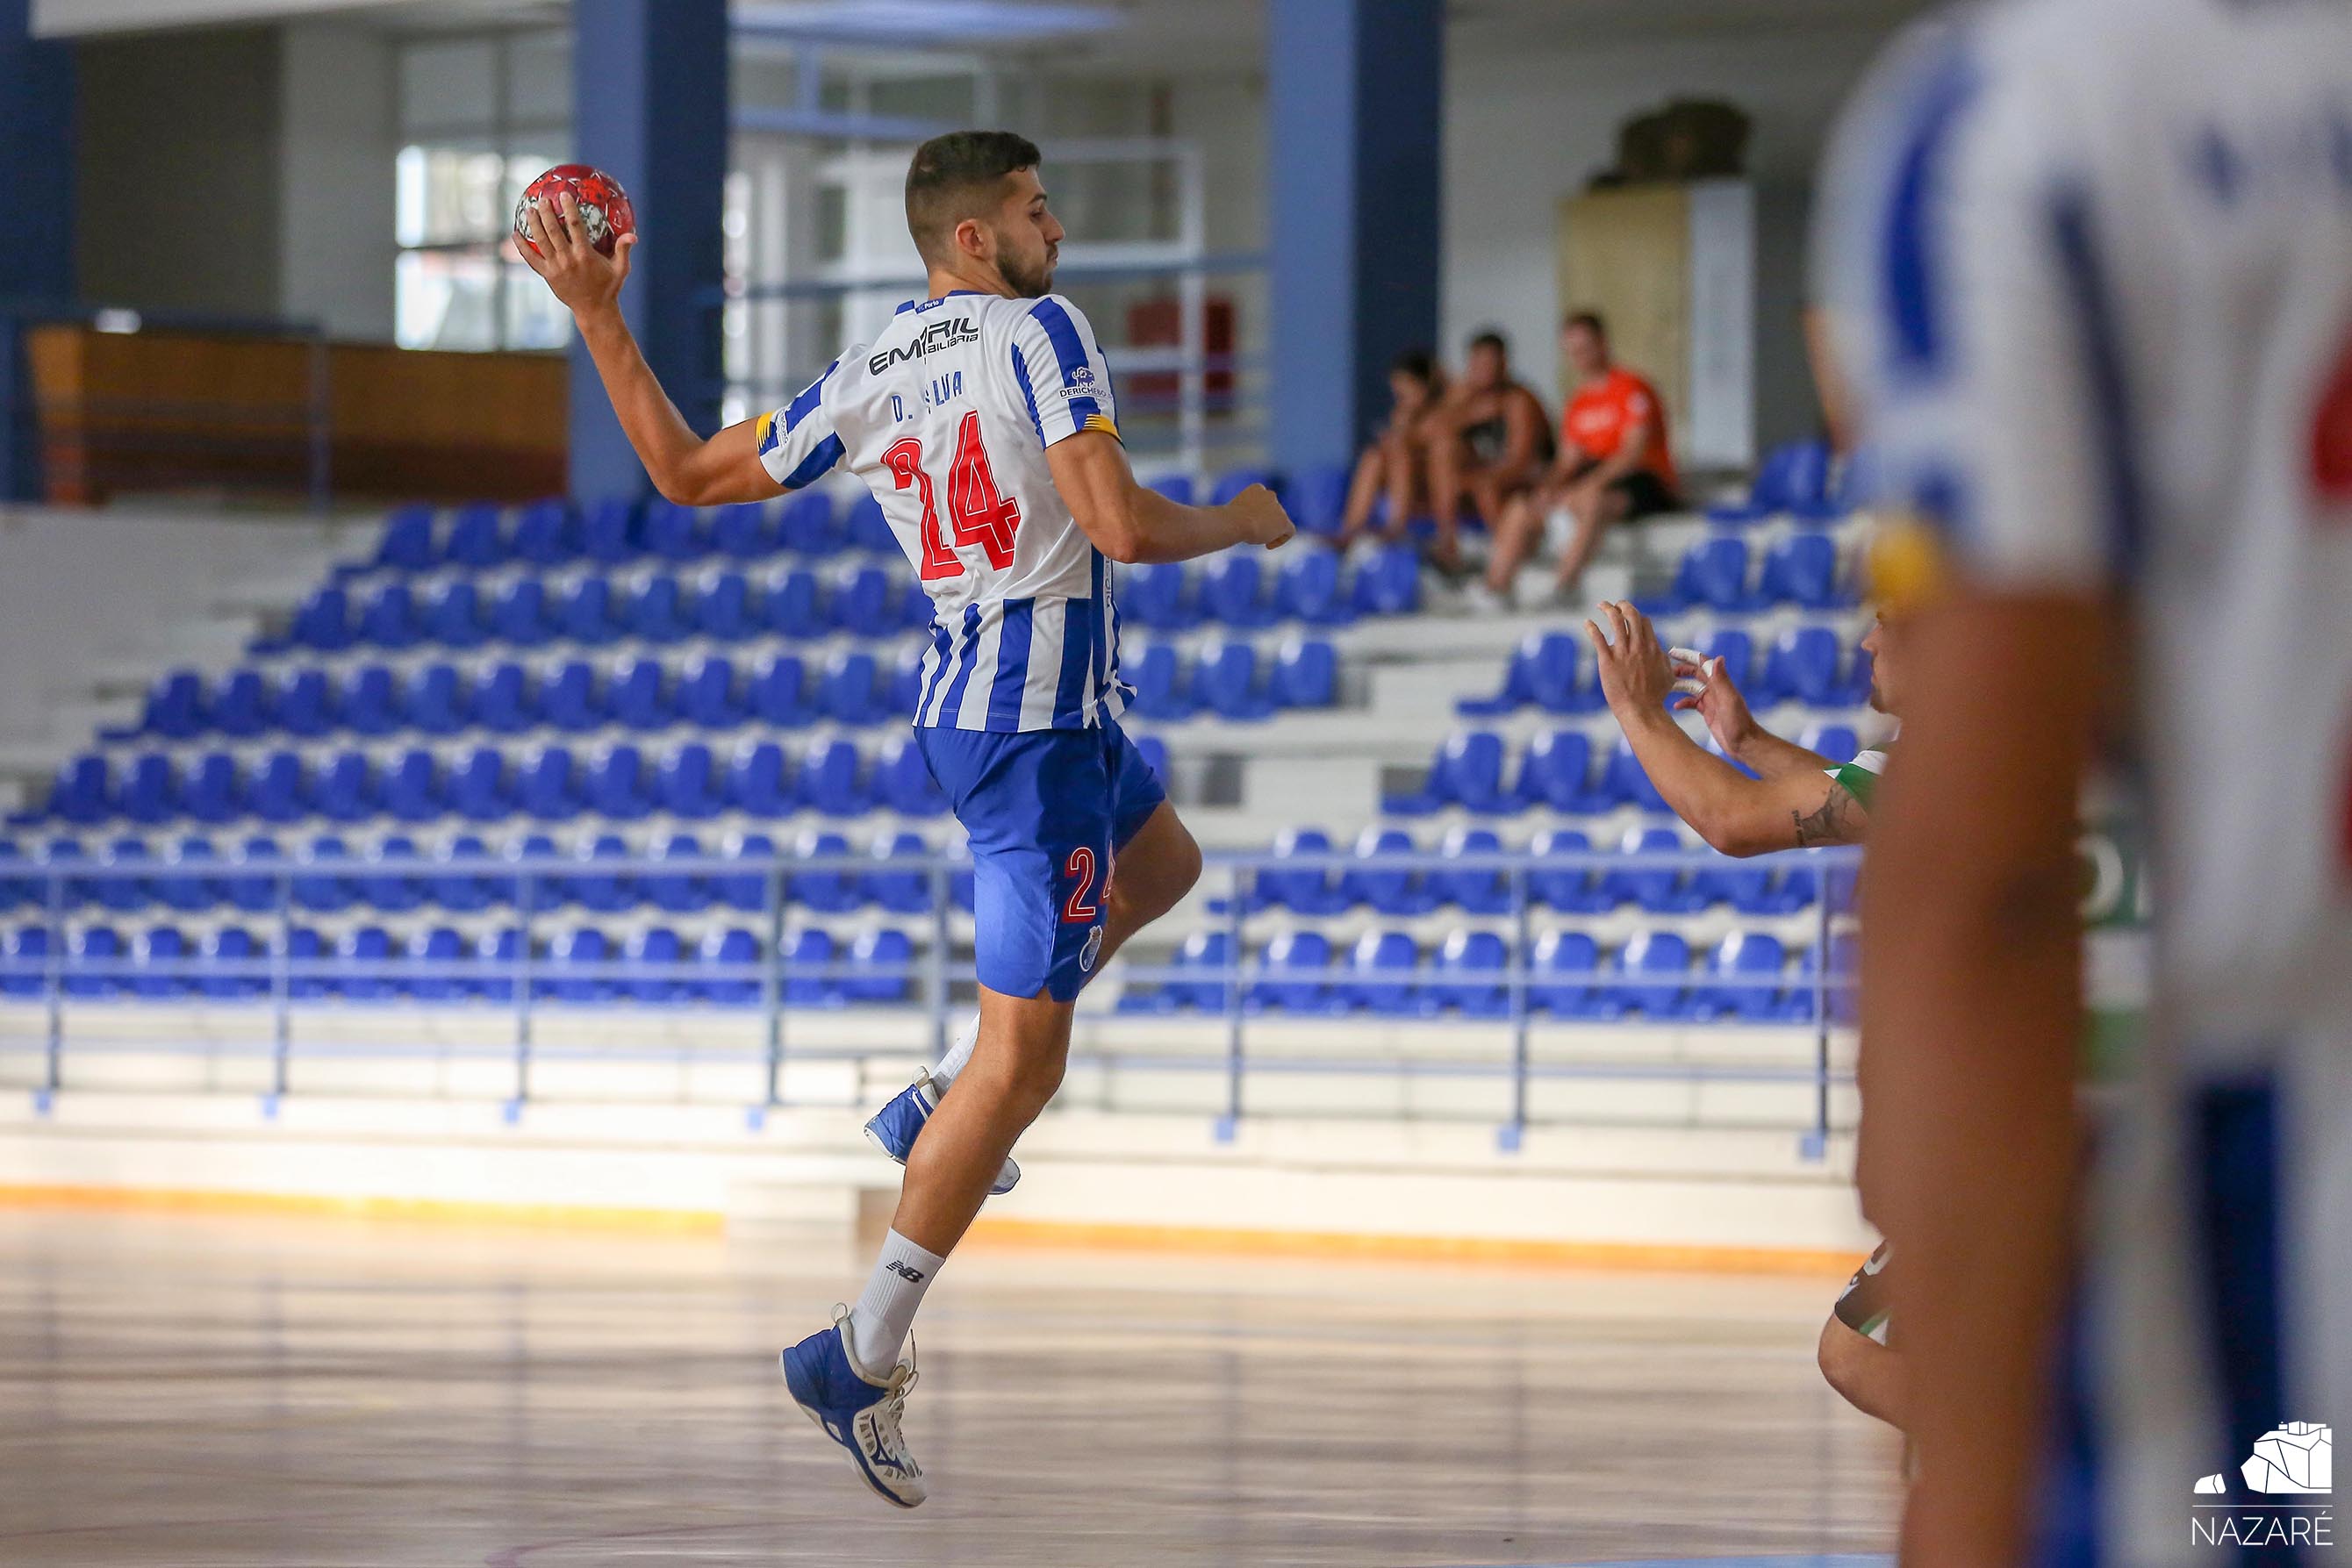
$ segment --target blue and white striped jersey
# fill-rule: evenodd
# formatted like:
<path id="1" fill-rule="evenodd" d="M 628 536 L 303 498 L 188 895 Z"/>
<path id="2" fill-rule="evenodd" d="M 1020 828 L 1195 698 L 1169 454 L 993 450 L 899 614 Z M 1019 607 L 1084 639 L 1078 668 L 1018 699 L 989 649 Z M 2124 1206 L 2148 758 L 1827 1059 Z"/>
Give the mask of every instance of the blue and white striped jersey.
<path id="1" fill-rule="evenodd" d="M 934 604 L 916 725 L 1003 733 L 1089 727 L 1122 713 L 1128 691 L 1118 677 L 1118 630 L 1108 563 L 1076 524 L 1054 486 L 1045 449 L 1083 430 L 1118 434 L 1110 375 L 1090 326 L 1076 307 L 1057 295 L 1025 300 L 958 290 L 940 299 L 905 303 L 876 341 L 851 348 L 814 382 L 758 423 L 758 452 L 770 475 L 793 490 L 843 464 L 868 485 Z"/>

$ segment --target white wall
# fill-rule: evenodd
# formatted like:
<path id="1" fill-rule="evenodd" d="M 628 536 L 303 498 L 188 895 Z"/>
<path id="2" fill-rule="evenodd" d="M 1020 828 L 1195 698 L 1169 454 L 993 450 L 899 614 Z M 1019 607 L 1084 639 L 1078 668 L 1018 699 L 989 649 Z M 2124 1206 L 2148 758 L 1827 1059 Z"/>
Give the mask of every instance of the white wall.
<path id="1" fill-rule="evenodd" d="M 338 339 L 387 340 L 394 331 L 394 157 L 397 151 L 394 52 L 386 33 L 362 26 L 322 20 L 292 24 L 283 29 L 279 69 L 279 308 L 288 318 L 320 321 Z"/>

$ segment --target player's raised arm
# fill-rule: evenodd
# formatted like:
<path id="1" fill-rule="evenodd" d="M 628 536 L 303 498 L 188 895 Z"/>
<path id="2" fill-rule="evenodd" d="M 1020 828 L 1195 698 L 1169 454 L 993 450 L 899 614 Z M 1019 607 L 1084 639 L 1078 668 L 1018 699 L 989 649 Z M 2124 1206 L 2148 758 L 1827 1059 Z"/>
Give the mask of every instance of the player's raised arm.
<path id="1" fill-rule="evenodd" d="M 1645 616 L 1628 603 L 1603 604 L 1607 630 L 1591 621 L 1585 627 L 1595 648 L 1601 688 L 1638 759 L 1669 807 L 1718 852 L 1743 857 L 1797 848 L 1861 841 L 1866 820 L 1863 804 L 1830 775 L 1833 764 L 1805 749 L 1767 736 L 1753 721 L 1727 675 L 1685 676 L 1683 687 L 1704 681 L 1706 688 L 1676 706 L 1699 707 L 1732 756 L 1750 748 L 1773 766 L 1758 768 L 1763 778 L 1750 779 L 1694 741 L 1673 718 L 1666 704 L 1678 689 L 1675 667 Z"/>
<path id="2" fill-rule="evenodd" d="M 1181 561 L 1210 554 L 1237 544 L 1258 544 L 1272 549 L 1287 541 L 1296 530 L 1278 501 L 1263 485 L 1253 485 L 1222 507 L 1184 506 L 1137 483 L 1118 438 L 1106 432 L 1082 431 L 1052 445 L 1046 454 L 1055 487 L 1081 529 L 1108 558 L 1128 564 Z"/>
<path id="3" fill-rule="evenodd" d="M 550 222 L 541 204 L 528 204 L 522 218 L 535 245 L 517 246 L 525 260 L 572 313 L 630 443 L 662 497 L 681 505 L 702 506 L 769 498 L 779 492 L 779 483 L 761 464 L 754 423 L 740 422 L 705 441 L 686 423 L 646 363 L 619 308 L 619 296 L 629 274 L 635 234 L 622 235 L 609 260 L 589 245 L 577 200 L 568 190 L 560 196 L 564 222 Z"/>

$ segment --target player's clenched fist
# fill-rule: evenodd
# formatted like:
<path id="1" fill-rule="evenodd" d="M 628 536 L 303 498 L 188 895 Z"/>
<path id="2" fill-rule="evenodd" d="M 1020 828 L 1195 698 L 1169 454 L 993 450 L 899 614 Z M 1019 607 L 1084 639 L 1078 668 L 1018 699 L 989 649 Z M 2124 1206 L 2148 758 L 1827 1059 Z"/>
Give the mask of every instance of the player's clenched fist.
<path id="1" fill-rule="evenodd" d="M 1273 492 L 1262 484 L 1253 484 L 1229 501 L 1228 508 L 1241 517 L 1244 525 L 1244 540 L 1273 549 L 1291 540 L 1296 528 Z"/>
<path id="2" fill-rule="evenodd" d="M 587 237 L 588 226 L 576 196 L 567 189 L 555 197 L 561 210 L 561 219 L 551 216 L 543 202 L 528 203 L 520 219 L 533 244 L 516 247 L 525 262 L 546 281 L 557 298 L 577 316 L 614 307 L 630 271 L 631 256 L 638 236 L 633 232 L 619 235 L 611 259 L 600 255 Z"/>

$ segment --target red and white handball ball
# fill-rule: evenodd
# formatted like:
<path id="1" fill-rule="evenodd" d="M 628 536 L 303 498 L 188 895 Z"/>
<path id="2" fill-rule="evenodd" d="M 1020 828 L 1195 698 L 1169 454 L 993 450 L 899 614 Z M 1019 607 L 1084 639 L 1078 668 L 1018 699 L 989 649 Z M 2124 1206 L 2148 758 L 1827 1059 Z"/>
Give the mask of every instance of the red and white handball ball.
<path id="1" fill-rule="evenodd" d="M 611 257 L 620 236 L 635 232 L 635 213 L 628 195 L 617 181 L 601 170 L 583 164 L 562 164 L 546 171 L 526 188 L 516 209 L 513 226 L 518 244 L 539 255 L 538 248 L 530 235 L 526 219 L 528 209 L 535 205 L 542 207 L 542 223 L 563 224 L 560 197 L 568 189 L 578 202 L 590 243 L 602 255 Z"/>

